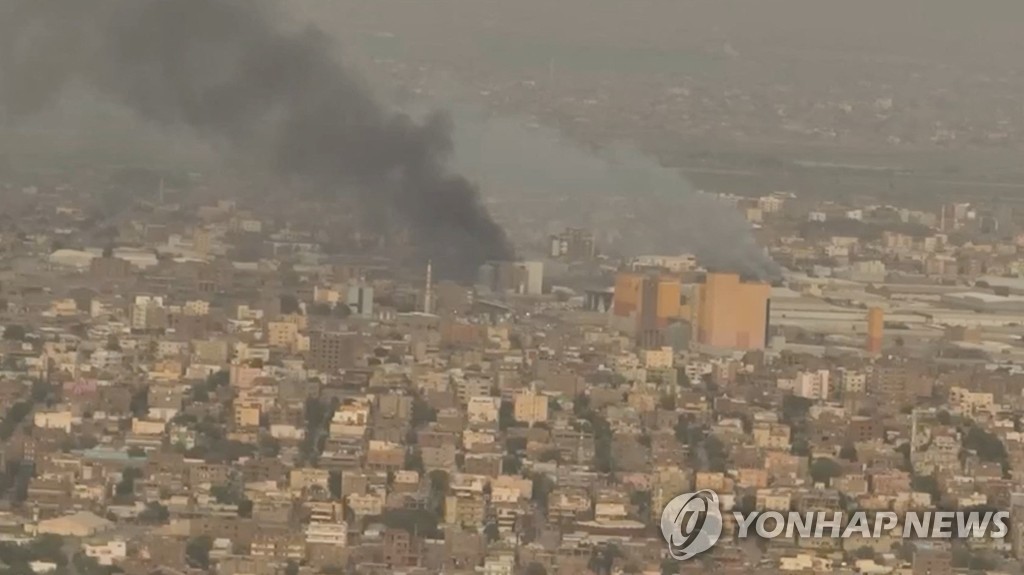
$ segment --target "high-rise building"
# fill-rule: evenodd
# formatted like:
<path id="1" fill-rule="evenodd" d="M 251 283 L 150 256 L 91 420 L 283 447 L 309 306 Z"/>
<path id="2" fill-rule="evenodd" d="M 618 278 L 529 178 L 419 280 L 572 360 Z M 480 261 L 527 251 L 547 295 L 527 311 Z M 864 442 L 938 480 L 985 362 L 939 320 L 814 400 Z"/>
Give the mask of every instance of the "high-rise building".
<path id="1" fill-rule="evenodd" d="M 640 307 L 642 296 L 642 288 L 645 276 L 637 273 L 621 273 L 616 276 L 612 309 L 614 315 L 620 317 L 630 317 L 637 313 Z"/>
<path id="2" fill-rule="evenodd" d="M 813 400 L 827 400 L 829 396 L 829 390 L 830 374 L 829 370 L 826 369 L 807 372 L 800 372 L 796 377 L 794 383 L 794 394 L 801 397 Z"/>
<path id="3" fill-rule="evenodd" d="M 432 265 L 432 261 L 428 261 L 426 269 L 426 274 L 422 310 L 425 313 L 432 313 L 433 303 L 433 288 Z"/>
<path id="4" fill-rule="evenodd" d="M 536 423 L 548 421 L 548 397 L 542 394 L 538 393 L 532 387 L 529 389 L 525 389 L 516 394 L 514 400 L 514 417 L 516 421 L 526 423 L 532 425 Z"/>
<path id="5" fill-rule="evenodd" d="M 542 294 L 543 278 L 543 263 L 536 261 L 519 262 L 515 261 L 501 261 L 497 262 L 490 262 L 479 267 L 477 285 L 498 293 L 505 293 L 538 295 Z"/>
<path id="6" fill-rule="evenodd" d="M 573 261 L 586 261 L 594 258 L 596 254 L 595 243 L 593 234 L 587 230 L 576 228 L 568 228 L 560 234 L 551 236 L 551 248 L 550 255 L 554 258 L 561 258 Z"/>
<path id="7" fill-rule="evenodd" d="M 674 320 L 684 319 L 686 308 L 682 302 L 682 285 L 678 279 L 656 275 L 647 275 L 638 273 L 624 272 L 617 275 L 612 302 L 612 316 L 613 326 L 634 336 L 642 347 L 657 348 L 662 346 L 663 330 Z"/>
<path id="8" fill-rule="evenodd" d="M 212 240 L 211 233 L 207 230 L 200 228 L 196 228 L 193 232 L 193 241 L 194 251 L 199 254 L 204 256 L 210 254 Z"/>
<path id="9" fill-rule="evenodd" d="M 131 309 L 131 329 L 135 331 L 142 331 L 162 328 L 166 326 L 166 312 L 164 305 L 163 297 L 157 296 L 153 296 L 137 295 Z"/>
<path id="10" fill-rule="evenodd" d="M 315 370 L 329 373 L 333 373 L 343 368 L 352 367 L 357 357 L 360 340 L 358 334 L 354 332 L 332 332 L 316 331 L 311 334 L 308 367 Z"/>
<path id="11" fill-rule="evenodd" d="M 943 205 L 940 210 L 939 225 L 940 230 L 946 232 L 951 232 L 960 229 L 963 225 L 964 221 L 970 217 L 970 203 L 952 203 Z"/>
<path id="12" fill-rule="evenodd" d="M 364 317 L 372 316 L 373 312 L 373 288 L 363 284 L 356 284 L 348 287 L 346 295 L 346 304 L 350 309 L 353 315 Z"/>
<path id="13" fill-rule="evenodd" d="M 603 289 L 589 289 L 585 291 L 584 298 L 584 310 L 605 313 L 611 310 L 614 299 L 614 290 L 609 288 Z"/>
<path id="14" fill-rule="evenodd" d="M 873 307 L 869 309 L 867 319 L 867 332 L 866 351 L 873 355 L 877 355 L 881 353 L 884 333 L 884 313 L 882 309 L 877 307 Z"/>
<path id="15" fill-rule="evenodd" d="M 768 327 L 770 284 L 758 282 L 743 282 L 737 274 L 719 273 L 709 273 L 703 284 L 698 287 L 695 320 L 697 327 L 697 341 L 702 345 L 717 348 L 743 350 L 763 349 L 766 343 Z"/>
<path id="16" fill-rule="evenodd" d="M 526 281 L 524 293 L 530 295 L 540 295 L 543 290 L 543 262 L 537 261 L 524 261 L 519 264 L 526 272 Z"/>

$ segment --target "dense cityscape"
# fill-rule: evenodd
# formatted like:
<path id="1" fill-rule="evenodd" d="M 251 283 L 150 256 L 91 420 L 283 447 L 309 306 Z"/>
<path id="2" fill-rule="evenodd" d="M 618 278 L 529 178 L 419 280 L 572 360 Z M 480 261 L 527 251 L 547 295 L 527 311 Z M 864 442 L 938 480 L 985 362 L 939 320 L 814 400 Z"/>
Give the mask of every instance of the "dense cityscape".
<path id="1" fill-rule="evenodd" d="M 1023 144 L 1017 18 L 994 9 L 960 16 L 954 3 L 908 0 L 900 6 L 794 0 L 693 2 L 567 0 L 513 4 L 482 0 L 257 3 L 237 0 L 0 0 L 0 575 L 642 575 L 731 574 L 1010 575 L 1024 572 L 1024 215 L 1019 152 Z M 813 515 L 840 518 L 825 536 L 791 522 Z M 1006 532 L 954 523 L 1002 513 L 1009 516 Z M 897 529 L 855 531 L 853 517 L 891 517 Z M 951 523 L 909 527 L 931 512 Z M 778 516 L 775 533 L 758 520 Z"/>
<path id="2" fill-rule="evenodd" d="M 776 539 L 746 546 L 724 542 L 698 563 L 667 560 L 658 522 L 667 499 L 692 489 L 714 489 L 730 508 L 879 510 L 1015 508 L 1024 454 L 1021 420 L 1024 285 L 1018 277 L 1020 235 L 1012 212 L 952 203 L 931 211 L 807 201 L 792 192 L 723 200 L 758 228 L 758 237 L 786 271 L 771 283 L 706 269 L 690 254 L 604 256 L 591 230 L 571 229 L 552 236 L 534 260 L 485 263 L 473 285 L 462 285 L 400 263 L 398 242 L 337 224 L 326 238 L 317 218 L 287 220 L 275 205 L 211 197 L 212 182 L 195 173 L 172 186 L 161 178 L 99 172 L 70 184 L 60 174 L 5 184 L 1 279 L 4 507 L 0 557 L 11 571 L 108 572 L 329 573 L 342 572 L 628 573 L 745 572 L 951 573 L 974 569 L 1014 573 L 1020 548 L 1016 538 L 915 543 L 896 539 L 824 540 Z M 119 221 L 98 225 L 94 214 L 125 181 L 142 188 Z"/>

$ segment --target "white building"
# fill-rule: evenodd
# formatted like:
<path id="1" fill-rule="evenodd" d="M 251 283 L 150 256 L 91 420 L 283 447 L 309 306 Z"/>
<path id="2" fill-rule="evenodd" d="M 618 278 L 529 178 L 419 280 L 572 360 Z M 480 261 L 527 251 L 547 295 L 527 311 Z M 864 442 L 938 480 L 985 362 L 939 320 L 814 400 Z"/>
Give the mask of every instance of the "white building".
<path id="1" fill-rule="evenodd" d="M 830 374 L 828 370 L 818 370 L 813 372 L 802 372 L 797 375 L 794 382 L 794 394 L 808 399 L 817 400 L 824 400 L 828 398 L 829 388 L 829 376 Z"/>
<path id="2" fill-rule="evenodd" d="M 46 412 L 40 411 L 34 413 L 33 420 L 35 427 L 46 429 L 58 429 L 62 430 L 66 433 L 70 433 L 72 425 L 72 413 L 67 410 L 63 411 L 58 411 Z"/>
<path id="3" fill-rule="evenodd" d="M 109 566 L 127 557 L 127 546 L 125 541 L 121 540 L 112 540 L 105 543 L 96 545 L 84 544 L 83 547 L 86 556 L 96 559 L 100 565 Z"/>
<path id="4" fill-rule="evenodd" d="M 145 330 L 148 326 L 148 320 L 152 310 L 164 307 L 164 301 L 162 297 L 158 296 L 153 296 L 137 295 L 131 309 L 131 328 L 134 330 Z"/>
<path id="5" fill-rule="evenodd" d="M 324 544 L 339 547 L 347 547 L 347 524 L 343 522 L 336 523 L 326 522 L 311 522 L 307 527 L 305 533 L 306 544 Z"/>

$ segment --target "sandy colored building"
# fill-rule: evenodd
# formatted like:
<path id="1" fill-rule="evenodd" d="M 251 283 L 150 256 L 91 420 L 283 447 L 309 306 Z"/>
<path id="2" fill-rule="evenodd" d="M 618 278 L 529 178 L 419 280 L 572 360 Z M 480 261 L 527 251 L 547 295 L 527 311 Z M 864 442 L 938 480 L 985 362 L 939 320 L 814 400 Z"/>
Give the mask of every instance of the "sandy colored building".
<path id="1" fill-rule="evenodd" d="M 764 349 L 766 341 L 770 285 L 765 283 L 743 282 L 737 274 L 711 273 L 697 290 L 698 300 L 696 308 L 697 340 L 700 344 L 715 348 L 745 350 Z"/>

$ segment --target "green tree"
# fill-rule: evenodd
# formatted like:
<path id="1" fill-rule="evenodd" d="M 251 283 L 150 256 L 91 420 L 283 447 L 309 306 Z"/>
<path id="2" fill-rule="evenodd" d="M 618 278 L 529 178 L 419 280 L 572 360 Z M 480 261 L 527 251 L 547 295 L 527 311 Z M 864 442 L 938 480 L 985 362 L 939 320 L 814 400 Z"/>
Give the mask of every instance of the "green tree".
<path id="1" fill-rule="evenodd" d="M 29 550 L 34 559 L 62 563 L 66 558 L 64 551 L 65 540 L 62 536 L 53 534 L 43 534 L 34 539 L 29 546 Z"/>
<path id="2" fill-rule="evenodd" d="M 187 564 L 192 568 L 203 569 L 209 569 L 210 565 L 210 555 L 213 545 L 213 538 L 204 535 L 191 538 L 187 541 L 185 552 Z"/>
<path id="3" fill-rule="evenodd" d="M 1005 447 L 999 437 L 972 424 L 963 440 L 963 446 L 976 452 L 979 458 L 988 462 L 997 462 L 1006 465 L 1007 461 L 1007 455 Z"/>
<path id="4" fill-rule="evenodd" d="M 875 559 L 875 554 L 874 550 L 867 546 L 863 546 L 856 549 L 853 553 L 853 557 L 857 559 Z"/>
<path id="5" fill-rule="evenodd" d="M 242 497 L 238 490 L 230 485 L 225 485 L 215 485 L 210 488 L 210 493 L 218 503 L 226 505 L 236 505 L 241 501 Z"/>
<path id="6" fill-rule="evenodd" d="M 430 482 L 432 496 L 436 500 L 443 500 L 444 497 L 447 496 L 450 484 L 450 476 L 446 471 L 437 469 L 432 471 L 427 475 Z"/>
<path id="7" fill-rule="evenodd" d="M 842 474 L 842 469 L 840 465 L 831 458 L 817 458 L 812 461 L 810 468 L 810 473 L 812 480 L 816 483 L 822 483 L 828 486 L 832 479 Z"/>
<path id="8" fill-rule="evenodd" d="M 621 550 L 614 544 L 608 543 L 595 548 L 588 563 L 591 572 L 600 575 L 607 575 L 611 573 L 615 560 L 623 557 Z"/>
<path id="9" fill-rule="evenodd" d="M 630 501 L 636 510 L 635 514 L 645 525 L 649 521 L 652 511 L 652 497 L 650 491 L 633 491 L 630 496 Z"/>
<path id="10" fill-rule="evenodd" d="M 406 453 L 403 469 L 416 471 L 422 474 L 424 471 L 424 463 L 422 457 L 418 451 L 413 450 Z"/>
<path id="11" fill-rule="evenodd" d="M 588 418 L 590 413 L 591 413 L 589 397 L 584 393 L 580 393 L 573 399 L 573 412 L 575 417 L 582 419 Z"/>
<path id="12" fill-rule="evenodd" d="M 793 395 L 787 395 L 783 397 L 782 408 L 782 416 L 784 421 L 791 424 L 796 421 L 805 419 L 813 403 L 810 399 L 805 398 Z"/>
<path id="13" fill-rule="evenodd" d="M 904 442 L 895 448 L 895 451 L 903 456 L 903 464 L 902 466 L 905 471 L 911 470 L 911 447 L 909 442 Z"/>
<path id="14" fill-rule="evenodd" d="M 911 475 L 911 488 L 916 492 L 927 493 L 931 495 L 934 501 L 938 501 L 941 496 L 941 491 L 937 480 L 934 475 Z"/>
<path id="15" fill-rule="evenodd" d="M 115 495 L 122 497 L 128 497 L 134 495 L 134 488 L 135 480 L 140 478 L 142 476 L 142 472 L 138 468 L 130 467 L 124 470 L 121 475 L 121 480 L 115 485 Z"/>
<path id="16" fill-rule="evenodd" d="M 289 294 L 285 294 L 280 296 L 279 300 L 280 304 L 280 313 L 284 315 L 297 314 L 300 310 L 299 302 L 295 295 Z"/>
<path id="17" fill-rule="evenodd" d="M 665 394 L 660 397 L 659 404 L 659 408 L 663 410 L 672 411 L 676 410 L 676 396 L 669 394 Z"/>
<path id="18" fill-rule="evenodd" d="M 258 440 L 258 451 L 261 456 L 271 458 L 276 458 L 280 453 L 281 445 L 278 439 L 268 434 L 261 434 Z"/>
<path id="19" fill-rule="evenodd" d="M 153 501 L 147 503 L 145 508 L 138 516 L 139 521 L 148 524 L 162 524 L 167 522 L 169 518 L 169 511 L 165 506 L 158 502 Z"/>
<path id="20" fill-rule="evenodd" d="M 522 462 L 519 457 L 513 454 L 506 454 L 502 459 L 502 473 L 508 475 L 515 475 L 520 473 L 522 469 Z"/>
<path id="21" fill-rule="evenodd" d="M 534 473 L 529 477 L 532 481 L 533 485 L 532 500 L 546 515 L 547 511 L 548 499 L 555 487 L 555 483 L 547 474 L 541 473 Z"/>
<path id="22" fill-rule="evenodd" d="M 253 501 L 249 499 L 243 498 L 238 503 L 238 516 L 242 518 L 251 518 L 254 506 Z"/>
<path id="23" fill-rule="evenodd" d="M 11 341 L 25 341 L 27 334 L 25 328 L 19 325 L 8 325 L 4 328 L 3 335 L 3 339 Z"/>
<path id="24" fill-rule="evenodd" d="M 19 425 L 32 410 L 32 404 L 26 401 L 20 401 L 14 403 L 8 410 L 0 425 L 0 440 L 6 440 L 13 436 Z"/>
<path id="25" fill-rule="evenodd" d="M 683 445 L 692 448 L 696 447 L 703 439 L 704 434 L 702 427 L 691 422 L 688 418 L 680 417 L 677 422 L 674 428 L 674 432 L 676 440 Z"/>
<path id="26" fill-rule="evenodd" d="M 139 388 L 132 394 L 130 402 L 130 409 L 133 415 L 137 418 L 143 418 L 147 417 L 149 408 L 148 405 L 149 386 L 143 386 Z"/>
<path id="27" fill-rule="evenodd" d="M 804 437 L 797 437 L 792 440 L 791 447 L 791 454 L 805 457 L 810 455 L 810 445 Z"/>
<path id="28" fill-rule="evenodd" d="M 605 473 L 613 471 L 614 463 L 612 456 L 612 432 L 609 422 L 602 416 L 596 412 L 590 411 L 586 419 L 589 423 L 591 430 L 594 435 L 595 447 L 593 464 L 596 470 L 600 472 Z"/>
<path id="29" fill-rule="evenodd" d="M 749 493 L 742 496 L 736 503 L 734 507 L 734 511 L 744 514 L 749 514 L 755 512 L 757 509 L 757 500 L 756 495 Z"/>
<path id="30" fill-rule="evenodd" d="M 840 450 L 839 454 L 839 458 L 848 461 L 853 462 L 857 461 L 858 455 L 855 446 L 851 443 L 846 443 Z"/>
<path id="31" fill-rule="evenodd" d="M 717 472 L 725 472 L 728 462 L 728 451 L 725 445 L 715 435 L 709 435 L 704 438 L 703 447 L 707 457 L 709 470 Z"/>
<path id="32" fill-rule="evenodd" d="M 30 394 L 32 401 L 37 404 L 49 402 L 54 391 L 54 387 L 47 382 L 41 379 L 37 379 L 32 382 Z"/>
<path id="33" fill-rule="evenodd" d="M 547 571 L 545 567 L 539 563 L 535 562 L 530 562 L 526 567 L 525 571 L 525 575 L 547 575 Z"/>
<path id="34" fill-rule="evenodd" d="M 509 453 L 518 453 L 524 451 L 527 446 L 527 439 L 524 437 L 507 437 L 505 444 L 505 450 Z"/>
<path id="35" fill-rule="evenodd" d="M 677 367 L 676 370 L 676 379 L 677 385 L 684 387 L 691 387 L 691 382 L 689 376 L 687 375 L 684 367 Z"/>
<path id="36" fill-rule="evenodd" d="M 508 401 L 501 401 L 498 416 L 499 429 L 503 431 L 515 425 L 514 412 L 514 407 L 512 403 Z"/>
<path id="37" fill-rule="evenodd" d="M 83 553 L 76 553 L 72 560 L 75 572 L 79 575 L 111 575 L 115 570 L 111 567 L 100 565 L 97 559 L 88 556 Z"/>
<path id="38" fill-rule="evenodd" d="M 484 534 L 488 542 L 491 543 L 498 541 L 500 537 L 500 532 L 497 523 L 493 522 L 489 522 L 484 529 Z"/>
<path id="39" fill-rule="evenodd" d="M 419 394 L 413 396 L 411 424 L 413 429 L 417 429 L 432 422 L 436 421 L 437 414 L 436 410 L 427 403 Z"/>
<path id="40" fill-rule="evenodd" d="M 380 521 L 389 528 L 404 530 L 411 534 L 421 537 L 439 537 L 440 533 L 438 529 L 439 519 L 433 512 L 422 509 L 388 509 L 380 517 Z"/>
<path id="41" fill-rule="evenodd" d="M 333 310 L 330 304 L 319 302 L 321 303 L 314 303 L 307 306 L 307 313 L 312 316 L 330 316 Z"/>
<path id="42" fill-rule="evenodd" d="M 537 456 L 538 461 L 543 462 L 552 462 L 561 463 L 561 453 L 559 449 L 553 447 L 545 450 Z"/>
<path id="43" fill-rule="evenodd" d="M 340 471 L 333 470 L 329 472 L 328 483 L 328 487 L 332 498 L 340 500 L 342 497 L 342 475 Z"/>
<path id="44" fill-rule="evenodd" d="M 325 402 L 313 397 L 306 399 L 304 409 L 306 424 L 306 433 L 300 448 L 300 453 L 306 461 L 315 462 L 320 453 L 320 439 L 321 433 L 329 422 L 329 418 L 333 415 L 333 408 Z"/>

